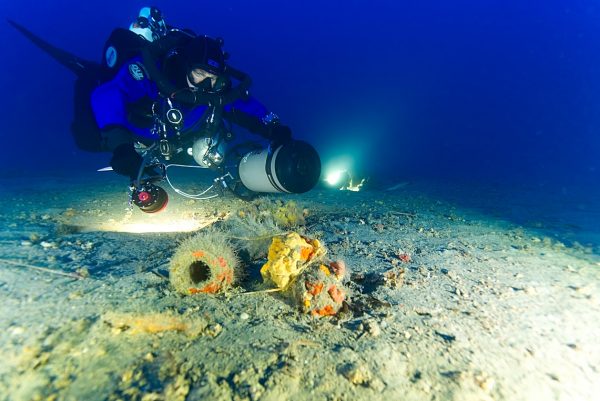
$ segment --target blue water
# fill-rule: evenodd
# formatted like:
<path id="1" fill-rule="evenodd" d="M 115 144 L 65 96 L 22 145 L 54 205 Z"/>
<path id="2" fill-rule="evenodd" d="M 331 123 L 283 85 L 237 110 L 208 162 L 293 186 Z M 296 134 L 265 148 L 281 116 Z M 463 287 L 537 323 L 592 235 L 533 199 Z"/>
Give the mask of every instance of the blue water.
<path id="1" fill-rule="evenodd" d="M 0 400 L 140 398 L 172 394 L 189 399 L 286 399 L 490 399 L 501 400 L 533 398 L 597 399 L 598 376 L 600 217 L 600 3 L 596 0 L 233 0 L 147 1 L 0 0 L 0 202 Z M 252 93 L 291 127 L 295 138 L 310 141 L 320 152 L 325 175 L 330 168 L 343 168 L 368 181 L 363 193 L 322 190 L 288 198 L 308 203 L 307 226 L 298 228 L 330 249 L 326 257 L 348 264 L 347 306 L 339 318 L 316 322 L 298 313 L 301 298 L 286 300 L 278 293 L 241 294 L 258 286 L 262 259 L 250 259 L 250 251 L 240 247 L 242 284 L 230 296 L 177 296 L 166 279 L 170 259 L 186 234 L 141 234 L 95 232 L 104 223 L 148 222 L 152 217 L 177 216 L 187 222 L 235 213 L 254 235 L 230 235 L 253 248 L 273 230 L 271 223 L 259 223 L 272 206 L 218 208 L 226 202 L 190 201 L 172 196 L 166 214 L 127 213 L 128 179 L 95 170 L 107 166 L 111 155 L 78 151 L 69 133 L 73 114 L 73 74 L 43 53 L 5 21 L 14 20 L 55 45 L 89 60 L 100 61 L 106 39 L 115 27 L 128 27 L 142 6 L 161 7 L 169 24 L 224 38 L 231 64 L 253 76 Z M 138 320 L 159 326 L 137 337 Z M 73 280 L 56 274 L 74 272 L 89 279 Z M 172 331 L 185 327 L 184 333 L 161 332 L 163 318 Z M 315 251 L 312 266 L 327 270 Z M 208 329 L 190 336 L 202 322 Z"/>
<path id="2" fill-rule="evenodd" d="M 576 187 L 581 197 L 598 191 L 600 143 L 600 29 L 600 6 L 594 1 L 547 1 L 542 4 L 520 1 L 457 1 L 433 0 L 424 2 L 386 1 L 236 1 L 154 1 L 171 25 L 193 28 L 196 32 L 224 37 L 231 64 L 253 75 L 253 93 L 293 129 L 294 137 L 308 140 L 318 148 L 326 167 L 343 158 L 356 173 L 389 181 L 430 179 L 461 183 L 466 180 L 501 186 Z M 0 108 L 3 118 L 1 155 L 5 171 L 68 169 L 89 171 L 106 165 L 109 155 L 88 154 L 75 148 L 68 129 L 72 116 L 72 74 L 36 48 L 5 22 L 0 25 L 3 53 Z M 107 0 L 100 3 L 61 1 L 0 2 L 0 17 L 16 20 L 54 44 L 90 60 L 100 60 L 103 44 L 114 27 L 127 27 L 145 2 Z"/>

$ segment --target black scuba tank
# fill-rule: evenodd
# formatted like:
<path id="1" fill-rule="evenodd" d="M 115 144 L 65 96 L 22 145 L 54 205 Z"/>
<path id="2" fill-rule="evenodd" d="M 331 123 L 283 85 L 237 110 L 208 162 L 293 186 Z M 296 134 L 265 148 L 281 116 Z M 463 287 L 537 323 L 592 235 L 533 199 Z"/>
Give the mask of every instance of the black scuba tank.
<path id="1" fill-rule="evenodd" d="M 116 28 L 111 34 L 109 38 L 106 42 L 103 50 L 102 59 L 103 80 L 106 81 L 112 79 L 126 61 L 137 56 L 141 56 L 141 52 L 143 48 L 151 43 L 139 35 L 127 29 L 121 28 Z"/>

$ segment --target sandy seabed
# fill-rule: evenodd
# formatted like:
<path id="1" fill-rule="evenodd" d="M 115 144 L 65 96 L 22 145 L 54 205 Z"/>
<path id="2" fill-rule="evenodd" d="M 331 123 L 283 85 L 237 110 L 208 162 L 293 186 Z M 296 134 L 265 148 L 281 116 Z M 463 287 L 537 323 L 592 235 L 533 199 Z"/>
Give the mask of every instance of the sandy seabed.
<path id="1" fill-rule="evenodd" d="M 315 318 L 301 313 L 297 305 L 277 293 L 259 292 L 261 259 L 241 265 L 245 273 L 236 288 L 223 295 L 178 295 L 168 281 L 169 260 L 180 242 L 192 233 L 118 233 L 120 227 L 168 221 L 219 225 L 219 220 L 245 206 L 232 196 L 210 201 L 193 201 L 174 196 L 162 217 L 145 215 L 137 210 L 128 217 L 126 185 L 116 177 L 104 175 L 87 177 L 0 177 L 3 205 L 0 216 L 0 400 L 508 400 L 597 400 L 600 389 L 600 250 L 591 221 L 598 225 L 600 212 L 578 202 L 564 206 L 564 218 L 549 219 L 543 203 L 527 202 L 471 189 L 461 202 L 462 187 L 455 188 L 449 197 L 427 183 L 396 185 L 394 190 L 370 189 L 357 193 L 318 189 L 302 195 L 270 197 L 266 202 L 294 202 L 305 212 L 305 222 L 295 229 L 322 242 L 332 258 L 344 261 L 348 269 L 348 301 L 336 317 Z"/>

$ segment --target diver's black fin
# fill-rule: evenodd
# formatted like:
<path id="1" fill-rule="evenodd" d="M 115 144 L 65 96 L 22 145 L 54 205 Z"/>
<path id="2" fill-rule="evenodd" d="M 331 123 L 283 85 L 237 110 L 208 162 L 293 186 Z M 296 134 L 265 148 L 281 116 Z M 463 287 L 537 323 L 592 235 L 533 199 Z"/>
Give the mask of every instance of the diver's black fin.
<path id="1" fill-rule="evenodd" d="M 101 69 L 101 65 L 78 57 L 68 52 L 58 48 L 52 45 L 14 21 L 8 19 L 8 22 L 41 49 L 64 66 L 75 73 L 79 78 L 95 79 L 99 76 Z"/>

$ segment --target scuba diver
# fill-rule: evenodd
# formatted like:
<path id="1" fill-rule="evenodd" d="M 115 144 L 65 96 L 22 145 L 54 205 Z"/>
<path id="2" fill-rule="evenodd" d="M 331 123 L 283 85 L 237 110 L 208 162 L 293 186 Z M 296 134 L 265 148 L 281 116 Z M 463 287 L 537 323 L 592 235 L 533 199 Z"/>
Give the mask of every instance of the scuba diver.
<path id="1" fill-rule="evenodd" d="M 36 44 L 78 75 L 75 85 L 75 115 L 71 128 L 76 143 L 81 149 L 94 152 L 112 152 L 110 163 L 113 172 L 129 177 L 132 202 L 143 211 L 152 213 L 164 209 L 168 198 L 165 191 L 154 183 L 166 179 L 177 193 L 188 196 L 172 186 L 167 175 L 168 163 L 173 160 L 184 163 L 192 159 L 195 167 L 211 169 L 220 175 L 214 182 L 238 195 L 249 192 L 274 192 L 303 193 L 314 187 L 320 175 L 320 159 L 314 148 L 306 142 L 292 140 L 291 130 L 260 102 L 249 94 L 251 79 L 247 74 L 227 64 L 228 54 L 223 51 L 223 39 L 196 34 L 190 30 L 167 26 L 159 10 L 153 7 L 145 7 L 129 29 L 116 28 L 105 45 L 101 64 L 86 61 L 54 47 L 14 22 L 8 21 Z M 229 150 L 233 138 L 232 127 L 234 123 L 269 141 L 267 149 L 255 147 L 245 154 Z"/>
<path id="2" fill-rule="evenodd" d="M 113 79 L 99 85 L 91 93 L 91 106 L 100 133 L 102 149 L 113 152 L 111 165 L 116 173 L 128 176 L 132 179 L 137 175 L 141 158 L 134 146 L 135 142 L 145 145 L 155 139 L 153 114 L 161 97 L 171 101 L 170 107 L 178 106 L 178 110 L 182 112 L 183 123 L 179 130 L 191 129 L 206 114 L 208 107 L 195 95 L 225 93 L 230 87 L 231 83 L 225 73 L 226 69 L 225 60 L 227 56 L 222 49 L 223 41 L 205 36 L 196 36 L 188 32 L 173 29 L 165 32 L 152 30 L 152 41 L 148 34 L 138 35 L 148 42 L 139 48 L 139 54 L 123 62 Z M 291 139 L 290 128 L 279 123 L 279 119 L 259 102 L 246 94 L 245 87 L 242 93 L 223 107 L 222 117 L 272 141 L 283 143 Z M 165 24 L 152 24 L 162 29 Z"/>

